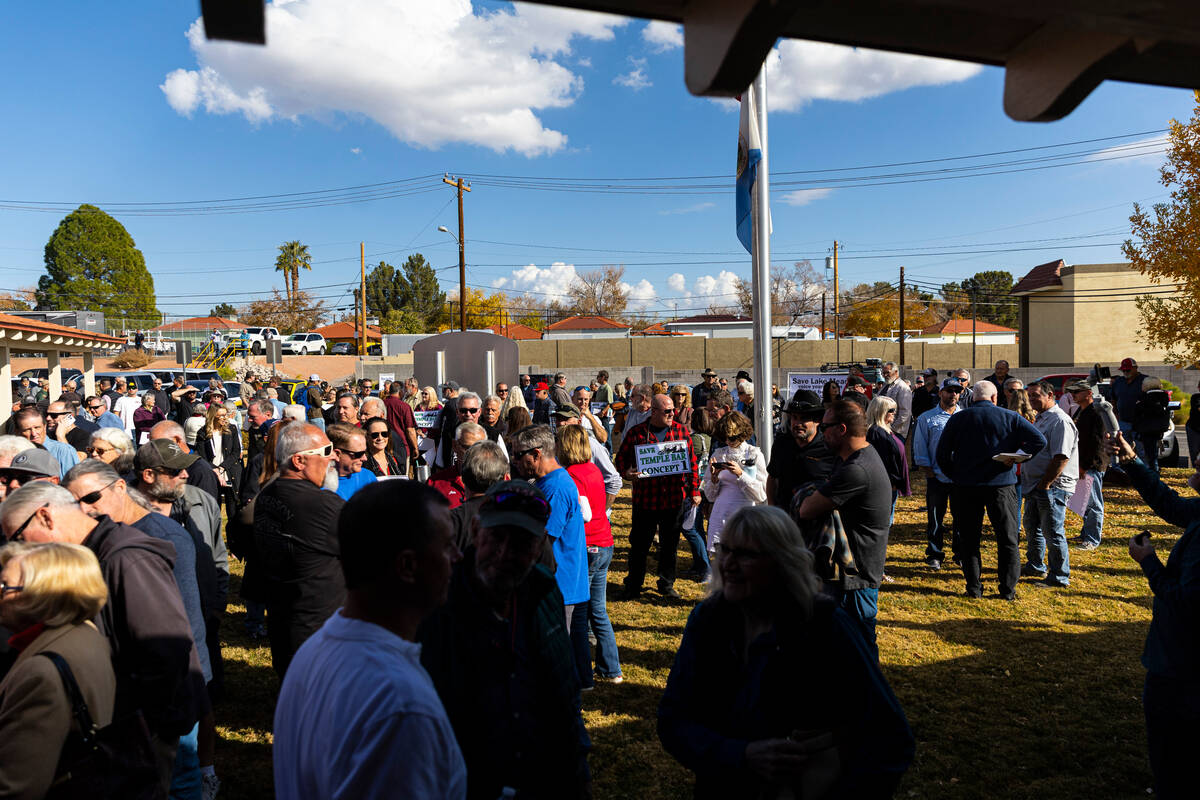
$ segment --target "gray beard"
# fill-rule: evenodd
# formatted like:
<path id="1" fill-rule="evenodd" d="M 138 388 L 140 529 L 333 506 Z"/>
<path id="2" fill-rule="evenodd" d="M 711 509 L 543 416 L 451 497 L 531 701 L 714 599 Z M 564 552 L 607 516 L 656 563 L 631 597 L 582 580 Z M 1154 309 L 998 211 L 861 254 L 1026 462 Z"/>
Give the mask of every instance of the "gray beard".
<path id="1" fill-rule="evenodd" d="M 339 476 L 336 466 L 331 464 L 328 468 L 322 487 L 324 489 L 332 491 L 336 491 L 339 486 Z"/>

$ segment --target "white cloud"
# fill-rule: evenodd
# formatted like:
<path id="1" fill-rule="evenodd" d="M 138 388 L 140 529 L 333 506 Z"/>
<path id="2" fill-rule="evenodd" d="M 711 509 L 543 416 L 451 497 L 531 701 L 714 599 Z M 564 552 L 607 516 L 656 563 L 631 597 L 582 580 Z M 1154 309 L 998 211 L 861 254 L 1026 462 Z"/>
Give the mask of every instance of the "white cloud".
<path id="1" fill-rule="evenodd" d="M 582 57 L 576 62 L 579 67 L 586 68 L 592 68 L 592 62 L 590 58 Z"/>
<path id="2" fill-rule="evenodd" d="M 355 147 L 350 149 L 351 153 L 356 155 L 361 154 L 362 150 L 358 147 Z"/>
<path id="3" fill-rule="evenodd" d="M 695 213 L 707 210 L 716 206 L 715 202 L 702 202 L 693 205 L 679 208 L 661 210 L 657 213 L 660 215 L 679 215 Z"/>
<path id="4" fill-rule="evenodd" d="M 1087 157 L 1086 161 L 1106 161 L 1111 163 L 1119 160 L 1120 163 L 1161 163 L 1168 141 L 1166 137 L 1158 136 L 1117 145 L 1095 152 Z"/>
<path id="5" fill-rule="evenodd" d="M 643 278 L 638 283 L 631 285 L 622 281 L 620 288 L 627 293 L 629 305 L 639 310 L 643 309 L 656 300 L 658 296 L 654 286 L 649 280 Z"/>
<path id="6" fill-rule="evenodd" d="M 646 59 L 640 58 L 630 57 L 629 61 L 632 67 L 630 72 L 614 77 L 612 82 L 617 85 L 625 86 L 635 91 L 639 91 L 653 85 L 645 73 Z"/>
<path id="7" fill-rule="evenodd" d="M 680 273 L 674 273 L 668 277 L 667 282 L 668 288 L 673 292 L 679 293 L 685 291 L 686 285 L 686 278 Z"/>
<path id="8" fill-rule="evenodd" d="M 982 70 L 981 65 L 907 54 L 886 52 L 811 41 L 784 39 L 767 59 L 769 102 L 772 111 L 798 111 L 813 100 L 859 101 L 918 86 L 933 86 L 959 82 L 972 77 Z"/>
<path id="9" fill-rule="evenodd" d="M 377 0 L 277 0 L 266 7 L 268 47 L 206 40 L 200 19 L 186 33 L 200 68 L 172 70 L 160 87 L 172 109 L 188 117 L 200 108 L 211 114 L 241 114 L 254 124 L 276 119 L 328 119 L 339 114 L 365 116 L 384 126 L 399 140 L 430 149 L 452 142 L 475 144 L 499 151 L 515 150 L 530 157 L 564 148 L 566 134 L 544 127 L 536 112 L 570 106 L 582 91 L 582 79 L 557 60 L 570 56 L 574 39 L 610 40 L 626 20 L 615 16 L 532 4 L 476 13 L 469 0 L 446 0 L 436 3 Z"/>
<path id="10" fill-rule="evenodd" d="M 655 20 L 648 23 L 642 30 L 642 38 L 656 52 L 660 53 L 675 49 L 683 46 L 684 40 L 682 25 Z"/>
<path id="11" fill-rule="evenodd" d="M 540 268 L 533 264 L 513 270 L 510 276 L 493 281 L 493 288 L 514 292 L 531 292 L 546 300 L 566 300 L 569 287 L 575 281 L 577 274 L 574 265 L 561 262 L 554 262 L 548 267 Z"/>
<path id="12" fill-rule="evenodd" d="M 781 201 L 785 204 L 793 206 L 803 206 L 825 197 L 832 193 L 833 189 L 827 188 L 799 190 L 785 193 L 781 196 Z"/>
<path id="13" fill-rule="evenodd" d="M 692 296 L 704 298 L 711 298 L 715 304 L 733 304 L 736 300 L 736 285 L 738 277 L 735 273 L 723 269 L 717 276 L 703 275 L 696 279 L 693 284 Z"/>

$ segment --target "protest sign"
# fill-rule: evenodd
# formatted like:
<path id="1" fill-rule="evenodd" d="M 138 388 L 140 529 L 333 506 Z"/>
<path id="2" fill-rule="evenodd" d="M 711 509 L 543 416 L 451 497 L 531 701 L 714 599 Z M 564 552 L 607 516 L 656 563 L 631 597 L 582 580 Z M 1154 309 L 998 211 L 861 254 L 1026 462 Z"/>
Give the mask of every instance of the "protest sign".
<path id="1" fill-rule="evenodd" d="M 669 441 L 642 444 L 635 447 L 635 455 L 638 474 L 643 477 L 653 477 L 691 472 L 691 462 L 686 441 Z"/>
<path id="2" fill-rule="evenodd" d="M 797 391 L 803 389 L 812 391 L 821 397 L 823 388 L 826 382 L 833 380 L 837 382 L 839 387 L 839 395 L 845 386 L 849 373 L 795 373 L 787 372 L 788 388 L 786 402 L 790 402 Z"/>
<path id="3" fill-rule="evenodd" d="M 416 427 L 424 429 L 435 427 L 440 410 L 416 410 L 414 413 Z"/>
<path id="4" fill-rule="evenodd" d="M 598 416 L 600 415 L 606 404 L 602 402 L 597 402 L 593 401 L 589 403 L 590 407 L 590 410 L 593 415 Z"/>

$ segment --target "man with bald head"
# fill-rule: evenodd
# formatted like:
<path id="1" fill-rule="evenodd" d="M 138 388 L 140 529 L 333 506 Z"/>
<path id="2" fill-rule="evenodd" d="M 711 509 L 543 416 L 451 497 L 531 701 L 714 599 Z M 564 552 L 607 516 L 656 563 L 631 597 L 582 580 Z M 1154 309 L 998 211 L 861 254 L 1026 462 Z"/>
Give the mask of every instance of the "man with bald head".
<path id="1" fill-rule="evenodd" d="M 684 517 L 691 507 L 700 503 L 700 483 L 698 467 L 689 430 L 674 420 L 675 409 L 670 395 L 653 395 L 649 419 L 626 431 L 615 460 L 618 471 L 633 482 L 633 514 L 630 536 L 629 570 L 623 599 L 635 599 L 641 594 L 649 548 L 657 531 L 659 540 L 658 561 L 658 589 L 664 597 L 675 599 L 680 597 L 674 588 L 676 551 Z M 641 472 L 639 454 L 655 450 L 657 445 L 667 443 L 687 453 L 686 471 L 652 476 Z M 514 461 L 521 455 L 513 453 Z"/>
<path id="2" fill-rule="evenodd" d="M 321 489 L 335 461 L 334 446 L 322 430 L 311 424 L 289 423 L 279 433 L 274 453 L 279 467 L 278 478 L 264 487 L 255 500 L 253 532 L 254 552 L 249 566 L 259 575 L 268 613 L 268 630 L 274 667 L 281 680 L 298 648 L 344 603 L 345 587 L 339 562 L 337 519 L 345 501 L 335 493 Z"/>

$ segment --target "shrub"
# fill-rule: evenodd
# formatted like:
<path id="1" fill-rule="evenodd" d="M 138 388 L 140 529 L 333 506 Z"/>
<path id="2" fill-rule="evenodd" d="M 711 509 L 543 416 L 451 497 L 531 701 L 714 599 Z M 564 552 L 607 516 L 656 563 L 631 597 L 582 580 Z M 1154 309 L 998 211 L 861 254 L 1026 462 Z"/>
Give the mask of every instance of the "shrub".
<path id="1" fill-rule="evenodd" d="M 134 370 L 141 369 L 147 366 L 152 362 L 153 358 L 151 354 L 145 351 L 140 351 L 132 348 L 124 351 L 114 358 L 110 363 L 110 367 L 120 370 Z"/>
<path id="2" fill-rule="evenodd" d="M 236 374 L 233 368 L 227 365 L 223 365 L 217 371 L 218 377 L 224 381 L 231 381 L 236 380 Z"/>
<path id="3" fill-rule="evenodd" d="M 1190 408 L 1190 395 L 1179 387 L 1166 379 L 1161 380 L 1163 389 L 1171 393 L 1171 400 L 1181 402 L 1180 408 L 1175 410 L 1172 417 L 1175 425 L 1180 426 L 1184 425 Z"/>

